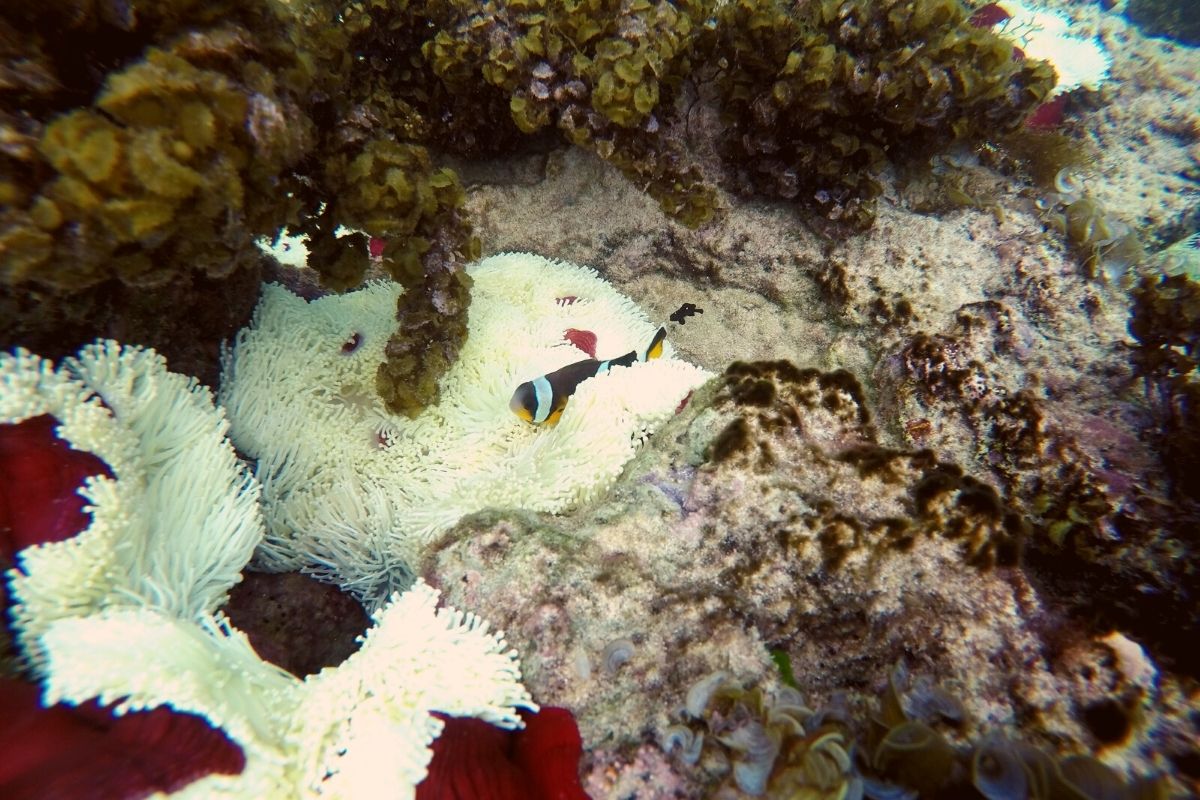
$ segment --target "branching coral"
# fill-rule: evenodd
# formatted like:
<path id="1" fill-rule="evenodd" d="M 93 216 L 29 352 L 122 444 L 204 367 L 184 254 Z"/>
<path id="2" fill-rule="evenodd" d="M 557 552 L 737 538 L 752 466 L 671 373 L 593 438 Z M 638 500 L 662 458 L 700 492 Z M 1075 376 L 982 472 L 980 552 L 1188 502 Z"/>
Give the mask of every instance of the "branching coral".
<path id="1" fill-rule="evenodd" d="M 413 419 L 387 412 L 374 392 L 376 374 L 395 323 L 391 311 L 402 291 L 396 284 L 379 283 L 354 293 L 307 302 L 276 286 L 267 286 L 252 329 L 242 332 L 228 357 L 220 396 L 233 422 L 232 437 L 242 451 L 258 460 L 271 529 L 258 557 L 271 570 L 313 568 L 374 604 L 411 581 L 410 566 L 427 543 L 466 513 L 492 506 L 559 512 L 596 496 L 612 483 L 643 440 L 672 414 L 683 397 L 707 378 L 706 372 L 670 356 L 624 368 L 582 383 L 556 427 L 536 430 L 509 412 L 509 399 L 518 384 L 579 359 L 580 352 L 563 336 L 569 328 L 595 333 L 597 353 L 605 358 L 645 347 L 656 328 L 626 299 L 588 269 L 523 253 L 492 257 L 469 267 L 473 295 L 467 343 L 443 380 L 441 402 Z"/>

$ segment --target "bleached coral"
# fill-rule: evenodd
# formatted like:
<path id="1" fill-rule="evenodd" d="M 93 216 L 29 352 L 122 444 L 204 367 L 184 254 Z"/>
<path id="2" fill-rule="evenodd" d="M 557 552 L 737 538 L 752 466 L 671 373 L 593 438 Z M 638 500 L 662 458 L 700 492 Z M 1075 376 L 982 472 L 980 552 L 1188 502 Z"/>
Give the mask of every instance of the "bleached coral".
<path id="1" fill-rule="evenodd" d="M 372 604 L 407 584 L 422 546 L 465 514 L 488 507 L 514 507 L 558 513 L 596 497 L 611 485 L 643 440 L 668 418 L 686 395 L 709 377 L 704 371 L 674 357 L 668 342 L 664 358 L 607 373 L 582 383 L 555 428 L 528 426 L 509 411 L 509 399 L 517 384 L 585 357 L 562 336 L 569 327 L 596 333 L 598 357 L 614 357 L 646 346 L 656 329 L 633 304 L 589 269 L 527 254 L 503 254 L 468 267 L 473 283 L 468 339 L 456 363 L 442 381 L 442 401 L 413 420 L 386 413 L 374 390 L 375 373 L 395 323 L 396 284 L 377 283 L 350 294 L 306 301 L 273 284 L 266 286 L 252 327 L 242 332 L 226 358 L 220 398 L 232 421 L 231 436 L 240 449 L 258 461 L 257 473 L 263 485 L 269 532 L 257 559 L 270 569 L 314 568 Z"/>
<path id="2" fill-rule="evenodd" d="M 475 616 L 436 606 L 437 592 L 420 582 L 408 592 L 394 597 L 377 613 L 359 651 L 341 665 L 301 680 L 259 659 L 245 637 L 220 616 L 207 616 L 192 624 L 148 609 L 110 609 L 91 616 L 57 620 L 41 638 L 49 659 L 45 702 L 99 700 L 118 703 L 119 713 L 170 704 L 175 710 L 203 715 L 244 749 L 247 764 L 241 775 L 210 775 L 177 792 L 179 797 L 407 798 L 425 775 L 432 754 L 429 746 L 444 726 L 430 711 L 478 717 L 508 729 L 521 726 L 514 707 L 536 708 L 521 683 L 515 652 Z"/>
<path id="3" fill-rule="evenodd" d="M 359 650 L 341 665 L 301 680 L 259 658 L 246 637 L 215 611 L 243 570 L 263 532 L 257 484 L 241 465 L 225 434 L 228 423 L 206 387 L 166 369 L 165 361 L 153 351 L 105 342 L 90 346 L 58 367 L 25 351 L 0 355 L 0 424 L 14 424 L 48 413 L 60 421 L 58 434 L 77 449 L 93 453 L 107 464 L 113 475 L 90 477 L 81 492 L 90 503 L 91 525 L 75 537 L 22 549 L 9 578 L 18 642 L 45 688 L 44 703 L 99 701 L 116 704 L 116 713 L 164 705 L 203 716 L 243 748 L 247 765 L 239 775 L 214 774 L 186 786 L 178 797 L 411 797 L 424 776 L 442 723 L 429 712 L 479 717 L 503 727 L 519 727 L 515 707 L 536 708 L 521 683 L 516 654 L 476 616 L 437 606 L 437 593 L 421 582 L 377 612 Z"/>
<path id="4" fill-rule="evenodd" d="M 238 460 L 225 435 L 228 424 L 222 412 L 214 407 L 211 392 L 193 379 L 167 371 L 165 360 L 153 351 L 109 341 L 89 345 L 59 367 L 26 351 L 0 354 L 0 424 L 14 424 L 48 413 L 60 422 L 56 433 L 75 449 L 94 454 L 108 465 L 114 477 L 99 475 L 89 478 L 79 492 L 88 502 L 92 520 L 88 528 L 70 539 L 24 548 L 7 576 L 14 604 L 12 615 L 19 641 L 35 668 L 40 660 L 39 635 L 54 620 L 114 607 L 149 607 L 185 621 L 213 611 L 221 603 L 263 535 L 258 486 Z"/>
<path id="5" fill-rule="evenodd" d="M 1027 58 L 1049 61 L 1057 73 L 1058 81 L 1051 95 L 1057 95 L 1080 88 L 1095 89 L 1108 78 L 1113 59 L 1097 37 L 1084 38 L 1071 34 L 1071 20 L 1057 12 L 1025 4 L 1019 0 L 1003 0 L 996 4 L 1011 16 L 997 27 L 997 32 L 1012 39 Z"/>

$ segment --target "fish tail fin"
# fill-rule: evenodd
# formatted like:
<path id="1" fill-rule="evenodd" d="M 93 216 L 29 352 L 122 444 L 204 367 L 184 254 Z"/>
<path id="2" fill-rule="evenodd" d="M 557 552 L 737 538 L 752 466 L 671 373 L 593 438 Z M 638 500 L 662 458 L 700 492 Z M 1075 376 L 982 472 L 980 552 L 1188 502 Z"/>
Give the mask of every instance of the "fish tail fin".
<path id="1" fill-rule="evenodd" d="M 665 327 L 660 327 L 646 349 L 641 360 L 647 361 L 661 357 L 663 353 L 663 346 L 667 333 Z"/>

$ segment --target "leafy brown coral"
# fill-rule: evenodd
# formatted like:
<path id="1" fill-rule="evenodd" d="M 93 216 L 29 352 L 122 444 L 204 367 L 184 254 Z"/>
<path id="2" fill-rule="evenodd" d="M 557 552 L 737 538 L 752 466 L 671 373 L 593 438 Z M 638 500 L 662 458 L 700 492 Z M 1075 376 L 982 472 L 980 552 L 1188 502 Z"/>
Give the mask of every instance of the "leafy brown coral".
<path id="1" fill-rule="evenodd" d="M 574 0 L 562 3 L 534 0 L 474 2 L 448 0 L 440 5 L 449 24 L 426 43 L 422 49 L 434 71 L 456 95 L 504 98 L 516 126 L 526 134 L 556 126 L 572 144 L 589 148 L 645 187 L 670 215 L 692 226 L 710 218 L 716 207 L 715 195 L 675 142 L 664 135 L 664 120 L 671 116 L 683 81 L 692 70 L 695 46 L 715 4 L 710 0 Z M 482 91 L 480 83 L 494 88 L 493 92 Z"/>
<path id="2" fill-rule="evenodd" d="M 875 177 L 886 161 L 926 155 L 960 139 L 978 141 L 998 131 L 1012 130 L 1046 97 L 1054 82 L 1053 70 L 1045 62 L 1014 61 L 1010 42 L 968 24 L 964 7 L 955 0 L 852 0 L 848 2 L 825 0 L 793 6 L 778 0 L 735 0 L 718 11 L 717 51 L 723 57 L 716 81 L 731 125 L 724 140 L 724 156 L 735 169 L 738 189 L 806 202 L 828 217 L 859 228 L 870 225 L 879 188 Z"/>

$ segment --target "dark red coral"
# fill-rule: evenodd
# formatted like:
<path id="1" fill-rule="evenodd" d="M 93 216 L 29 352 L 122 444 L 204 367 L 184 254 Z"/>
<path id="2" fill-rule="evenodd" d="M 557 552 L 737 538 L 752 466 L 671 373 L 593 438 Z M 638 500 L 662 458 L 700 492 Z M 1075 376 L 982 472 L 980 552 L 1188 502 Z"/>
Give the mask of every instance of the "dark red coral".
<path id="1" fill-rule="evenodd" d="M 66 540 L 90 526 L 90 515 L 83 510 L 86 501 L 77 493 L 85 479 L 92 475 L 112 476 L 109 467 L 95 455 L 73 449 L 55 434 L 56 419 L 50 415 L 41 415 L 16 424 L 0 424 L 0 561 L 11 560 L 16 553 L 29 545 Z"/>
<path id="2" fill-rule="evenodd" d="M 589 800 L 578 778 L 578 763 L 582 753 L 582 742 L 573 715 L 564 708 L 546 707 L 537 713 L 521 712 L 526 728 L 518 731 L 507 731 L 475 718 L 452 717 L 436 713 L 445 723 L 444 731 L 432 744 L 433 754 L 428 775 L 417 788 L 415 800 Z"/>
<path id="3" fill-rule="evenodd" d="M 199 716 L 177 712 L 166 707 L 114 717 L 109 709 L 92 702 L 73 707 L 61 704 L 46 709 L 40 704 L 37 686 L 7 678 L 0 679 L 0 753 L 0 796 L 10 800 L 131 800 L 159 792 L 173 792 L 209 774 L 240 774 L 246 761 L 241 749 Z"/>

